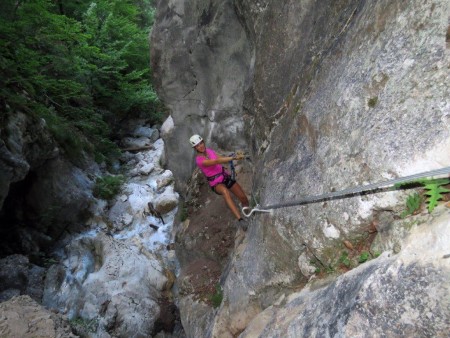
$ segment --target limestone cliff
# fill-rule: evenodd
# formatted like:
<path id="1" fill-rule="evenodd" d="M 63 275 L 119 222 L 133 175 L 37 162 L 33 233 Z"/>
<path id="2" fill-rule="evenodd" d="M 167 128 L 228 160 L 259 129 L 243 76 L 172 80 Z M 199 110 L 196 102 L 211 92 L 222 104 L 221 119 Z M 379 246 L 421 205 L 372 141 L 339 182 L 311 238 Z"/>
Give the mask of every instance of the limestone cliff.
<path id="1" fill-rule="evenodd" d="M 251 151 L 254 167 L 252 197 L 263 205 L 293 200 L 300 196 L 327 192 L 449 166 L 450 125 L 449 46 L 448 25 L 450 4 L 445 0 L 419 1 L 377 1 L 351 0 L 320 2 L 307 0 L 278 2 L 260 1 L 171 0 L 158 2 L 157 19 L 152 35 L 153 69 L 159 93 L 171 111 L 174 126 L 166 135 L 168 164 L 175 174 L 182 191 L 194 165 L 187 140 L 193 132 L 204 135 L 208 144 L 226 150 L 241 146 Z M 207 316 L 202 308 L 197 324 L 191 311 L 184 315 L 190 326 L 202 327 L 205 336 L 230 337 L 251 329 L 247 336 L 293 336 L 300 326 L 298 318 L 309 321 L 301 327 L 306 336 L 370 336 L 368 327 L 351 326 L 355 318 L 363 319 L 354 306 L 340 303 L 347 292 L 341 286 L 347 283 L 355 285 L 353 304 L 362 304 L 357 300 L 370 298 L 368 294 L 384 292 L 362 281 L 378 276 L 392 293 L 401 292 L 403 300 L 417 292 L 429 304 L 434 303 L 432 293 L 448 294 L 449 263 L 441 255 L 450 249 L 447 243 L 440 248 L 422 247 L 417 255 L 436 258 L 426 262 L 416 258 L 403 264 L 403 255 L 390 262 L 385 255 L 361 272 L 364 267 L 316 293 L 293 301 L 284 297 L 302 288 L 311 276 L 323 277 L 321 270 L 336 270 L 346 258 L 340 255 L 345 250 L 349 256 L 366 251 L 375 259 L 375 252 L 399 253 L 422 224 L 428 224 L 430 232 L 447 229 L 431 219 L 409 224 L 397 223 L 407 192 L 397 192 L 359 196 L 278 210 L 271 215 L 255 215 L 244 242 L 235 248 L 230 265 L 223 275 L 224 301 L 216 314 Z M 416 329 L 424 336 L 446 335 L 449 322 L 448 311 L 428 305 L 435 329 L 432 333 L 423 321 L 415 321 L 414 313 L 423 312 L 423 306 L 413 299 L 407 305 L 394 299 L 385 300 L 390 310 L 368 306 L 373 326 L 383 322 L 393 310 L 403 321 L 398 329 L 392 319 L 387 325 L 393 336 L 401 337 Z M 317 297 L 333 300 L 335 315 L 316 322 L 308 314 Z M 426 274 L 429 288 L 419 289 L 418 285 Z M 267 310 L 275 306 L 287 306 L 283 311 Z M 290 318 L 288 307 L 296 307 Z M 330 298 L 334 287 L 338 294 Z M 185 327 L 186 332 L 197 332 Z M 326 306 L 321 311 L 330 312 Z"/>
<path id="2" fill-rule="evenodd" d="M 0 129 L 0 219 L 1 247 L 0 252 L 2 256 L 15 253 L 34 254 L 46 249 L 59 238 L 67 230 L 79 230 L 81 221 L 85 220 L 92 200 L 93 174 L 99 171 L 95 164 L 76 166 L 69 161 L 51 134 L 44 120 L 18 111 L 3 114 Z"/>

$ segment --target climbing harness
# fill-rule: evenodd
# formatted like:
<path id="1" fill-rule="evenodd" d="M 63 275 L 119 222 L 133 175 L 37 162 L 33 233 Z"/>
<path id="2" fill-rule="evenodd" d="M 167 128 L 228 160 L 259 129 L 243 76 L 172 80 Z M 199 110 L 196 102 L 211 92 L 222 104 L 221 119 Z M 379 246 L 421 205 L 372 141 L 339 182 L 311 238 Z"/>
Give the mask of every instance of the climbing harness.
<path id="1" fill-rule="evenodd" d="M 223 176 L 227 175 L 225 171 L 225 169 L 226 168 L 222 167 L 222 172 L 219 173 L 212 176 L 206 176 L 207 180 L 209 181 L 213 181 L 220 176 Z"/>
<path id="2" fill-rule="evenodd" d="M 236 176 L 235 168 L 234 164 L 234 160 L 233 160 L 229 161 L 229 162 L 231 174 L 231 179 L 234 180 L 235 180 Z M 232 153 L 228 156 L 233 158 L 237 155 L 241 155 L 244 156 L 245 159 L 250 159 L 250 157 L 242 151 L 237 151 L 236 153 Z"/>
<path id="3" fill-rule="evenodd" d="M 258 212 L 263 213 L 272 213 L 273 210 L 281 208 L 307 204 L 345 197 L 350 197 L 363 192 L 368 192 L 370 191 L 375 192 L 389 188 L 400 183 L 414 183 L 413 180 L 426 178 L 450 173 L 450 167 L 446 167 L 444 168 L 435 170 L 416 174 L 390 180 L 379 183 L 377 183 L 349 188 L 339 191 L 313 196 L 306 196 L 295 201 L 264 206 L 257 204 L 253 209 L 249 207 L 243 207 L 242 212 L 244 216 L 249 217 L 254 213 Z"/>
<path id="4" fill-rule="evenodd" d="M 235 180 L 236 175 L 235 168 L 233 160 L 229 161 L 229 162 L 231 174 L 231 179 L 234 180 Z M 234 157 L 235 155 L 234 153 L 229 155 L 230 157 Z"/>

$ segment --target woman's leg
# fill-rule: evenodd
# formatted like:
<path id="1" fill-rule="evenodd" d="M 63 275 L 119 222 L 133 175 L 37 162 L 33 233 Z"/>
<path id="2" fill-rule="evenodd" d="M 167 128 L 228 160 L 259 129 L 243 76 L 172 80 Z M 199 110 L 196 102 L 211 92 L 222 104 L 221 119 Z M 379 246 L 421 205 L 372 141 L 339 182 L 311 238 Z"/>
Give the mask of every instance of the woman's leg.
<path id="1" fill-rule="evenodd" d="M 227 187 L 223 184 L 219 184 L 215 186 L 215 192 L 223 196 L 227 205 L 238 220 L 239 219 L 241 218 L 240 212 L 232 199 L 231 195 Z"/>
<path id="2" fill-rule="evenodd" d="M 249 206 L 249 202 L 245 193 L 240 185 L 236 182 L 230 189 L 233 193 L 240 201 L 243 207 L 247 207 Z"/>

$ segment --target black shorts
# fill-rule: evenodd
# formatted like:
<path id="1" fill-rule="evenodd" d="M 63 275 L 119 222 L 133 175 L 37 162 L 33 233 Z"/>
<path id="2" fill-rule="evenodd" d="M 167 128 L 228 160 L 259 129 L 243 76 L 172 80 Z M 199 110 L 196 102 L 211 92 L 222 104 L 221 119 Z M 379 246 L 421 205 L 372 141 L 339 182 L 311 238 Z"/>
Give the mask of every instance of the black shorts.
<path id="1" fill-rule="evenodd" d="M 216 194 L 221 195 L 215 191 L 215 187 L 219 184 L 223 184 L 229 189 L 237 182 L 231 178 L 229 175 L 224 175 L 224 178 L 223 182 L 219 183 L 216 185 L 211 187 L 212 191 L 214 191 Z"/>

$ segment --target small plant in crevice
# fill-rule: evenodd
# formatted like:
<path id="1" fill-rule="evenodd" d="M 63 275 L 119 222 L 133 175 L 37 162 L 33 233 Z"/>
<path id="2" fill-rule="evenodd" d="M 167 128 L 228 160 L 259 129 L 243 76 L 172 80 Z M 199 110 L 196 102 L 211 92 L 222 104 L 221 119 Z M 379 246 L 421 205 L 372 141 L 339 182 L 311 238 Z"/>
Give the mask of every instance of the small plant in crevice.
<path id="1" fill-rule="evenodd" d="M 336 271 L 335 267 L 330 264 L 327 266 L 326 266 L 325 270 L 327 274 L 331 274 L 335 272 Z"/>
<path id="2" fill-rule="evenodd" d="M 417 193 L 415 193 L 408 196 L 406 202 L 406 210 L 401 213 L 400 218 L 404 218 L 409 215 L 413 215 L 415 213 L 419 210 L 423 200 L 422 196 Z"/>
<path id="3" fill-rule="evenodd" d="M 223 298 L 223 292 L 221 287 L 218 283 L 215 288 L 215 290 L 216 290 L 214 294 L 210 296 L 210 300 L 212 304 L 213 307 L 216 308 L 220 306 L 222 302 Z"/>
<path id="4" fill-rule="evenodd" d="M 188 212 L 188 208 L 184 205 L 183 205 L 180 212 L 180 221 L 183 222 L 187 219 L 189 215 Z"/>
<path id="5" fill-rule="evenodd" d="M 374 251 L 372 254 L 374 258 L 376 258 L 380 256 L 381 254 L 381 252 L 379 251 Z"/>
<path id="6" fill-rule="evenodd" d="M 89 333 L 95 333 L 97 330 L 99 322 L 97 318 L 90 319 L 86 319 L 79 317 L 78 317 L 69 321 L 70 326 L 73 328 L 76 334 L 85 336 L 88 335 L 90 336 Z"/>
<path id="7" fill-rule="evenodd" d="M 437 205 L 438 201 L 442 199 L 444 194 L 449 193 L 450 189 L 443 187 L 450 184 L 450 178 L 442 178 L 440 179 L 422 179 L 403 183 L 395 185 L 395 188 L 405 188 L 413 186 L 422 185 L 425 190 L 425 195 L 427 196 L 425 200 L 429 213 L 431 213 Z"/>
<path id="8" fill-rule="evenodd" d="M 370 98 L 368 101 L 368 105 L 370 108 L 374 108 L 376 105 L 378 101 L 378 97 L 377 96 Z"/>
<path id="9" fill-rule="evenodd" d="M 349 257 L 349 255 L 347 251 L 343 251 L 338 261 L 346 267 L 349 268 L 351 267 L 351 263 Z"/>
<path id="10" fill-rule="evenodd" d="M 361 253 L 358 259 L 359 264 L 360 263 L 363 263 L 370 259 L 370 253 L 366 251 L 364 251 L 362 252 Z"/>
<path id="11" fill-rule="evenodd" d="M 124 175 L 117 175 L 115 176 L 108 175 L 97 178 L 93 192 L 94 196 L 106 200 L 110 200 L 119 193 L 122 186 L 125 181 Z"/>

